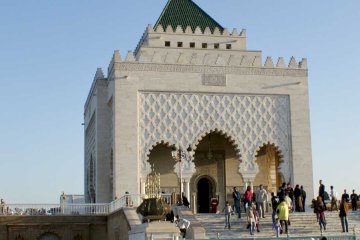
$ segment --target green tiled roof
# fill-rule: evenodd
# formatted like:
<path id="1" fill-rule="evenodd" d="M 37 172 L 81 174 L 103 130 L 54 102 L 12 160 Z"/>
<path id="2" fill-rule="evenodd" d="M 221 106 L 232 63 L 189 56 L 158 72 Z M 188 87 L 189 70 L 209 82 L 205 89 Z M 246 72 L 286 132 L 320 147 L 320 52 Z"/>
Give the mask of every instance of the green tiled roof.
<path id="1" fill-rule="evenodd" d="M 212 18 L 197 5 L 191 0 L 168 0 L 167 4 L 161 14 L 154 27 L 155 30 L 161 24 L 165 30 L 169 24 L 175 30 L 179 24 L 185 32 L 186 27 L 191 26 L 193 33 L 198 25 L 204 33 L 205 28 L 209 27 L 212 33 L 217 26 L 222 33 L 224 28 Z"/>

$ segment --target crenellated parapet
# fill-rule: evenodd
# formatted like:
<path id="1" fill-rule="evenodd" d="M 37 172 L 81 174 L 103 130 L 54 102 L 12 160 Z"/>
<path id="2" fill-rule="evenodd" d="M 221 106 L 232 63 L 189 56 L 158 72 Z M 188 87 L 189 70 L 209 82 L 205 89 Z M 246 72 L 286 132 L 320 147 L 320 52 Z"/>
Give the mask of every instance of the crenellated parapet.
<path id="1" fill-rule="evenodd" d="M 245 28 L 240 31 L 234 28 L 231 33 L 227 28 L 221 29 L 217 27 L 212 31 L 208 26 L 202 31 L 200 26 L 193 28 L 190 25 L 184 28 L 179 25 L 175 28 L 170 25 L 166 26 L 158 25 L 155 29 L 149 24 L 134 51 L 136 56 L 137 55 L 141 47 L 180 47 L 186 49 L 190 48 L 199 49 L 207 49 L 230 50 L 246 50 L 246 32 Z M 207 45 L 205 48 L 203 44 Z"/>
<path id="2" fill-rule="evenodd" d="M 147 63 L 168 64 L 211 66 L 245 67 L 266 68 L 289 69 L 307 69 L 307 59 L 303 58 L 299 62 L 293 56 L 286 62 L 284 58 L 280 57 L 275 61 L 273 61 L 272 57 L 267 57 L 264 63 L 263 63 L 260 55 L 256 52 L 248 52 L 241 54 L 231 54 L 212 52 L 205 53 L 191 52 L 180 52 L 172 51 L 174 52 L 150 51 L 142 52 L 136 57 L 132 51 L 128 51 L 126 57 L 122 60 L 117 50 L 114 55 L 110 63 L 108 72 L 109 74 L 115 62 Z"/>

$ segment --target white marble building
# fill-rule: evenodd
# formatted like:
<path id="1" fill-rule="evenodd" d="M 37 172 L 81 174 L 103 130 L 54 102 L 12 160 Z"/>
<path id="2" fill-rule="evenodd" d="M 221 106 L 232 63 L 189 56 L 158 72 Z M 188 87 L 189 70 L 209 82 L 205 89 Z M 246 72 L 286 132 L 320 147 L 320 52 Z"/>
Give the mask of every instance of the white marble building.
<path id="1" fill-rule="evenodd" d="M 312 199 L 313 181 L 309 111 L 307 63 L 305 57 L 299 62 L 292 58 L 286 62 L 282 57 L 273 61 L 271 57 L 263 58 L 261 51 L 248 50 L 246 46 L 246 30 L 226 30 L 190 0 L 169 0 L 155 25 L 147 27 L 134 52 L 129 51 L 126 56 L 121 57 L 119 51 L 115 51 L 106 75 L 98 68 L 85 105 L 85 156 L 84 161 L 86 202 L 108 202 L 120 197 L 126 192 L 133 194 L 145 194 L 145 178 L 151 171 L 151 165 L 161 176 L 161 188 L 164 193 L 180 192 L 180 176 L 179 165 L 172 156 L 172 147 L 183 150 L 182 173 L 182 188 L 198 212 L 209 212 L 209 202 L 212 197 L 218 197 L 221 203 L 227 199 L 232 200 L 231 193 L 233 187 L 257 186 L 262 184 L 270 191 L 275 191 L 282 181 L 303 185 L 308 194 L 308 199 Z M 180 16 L 174 13 L 185 9 L 185 13 Z M 192 151 L 186 151 L 190 145 Z"/>

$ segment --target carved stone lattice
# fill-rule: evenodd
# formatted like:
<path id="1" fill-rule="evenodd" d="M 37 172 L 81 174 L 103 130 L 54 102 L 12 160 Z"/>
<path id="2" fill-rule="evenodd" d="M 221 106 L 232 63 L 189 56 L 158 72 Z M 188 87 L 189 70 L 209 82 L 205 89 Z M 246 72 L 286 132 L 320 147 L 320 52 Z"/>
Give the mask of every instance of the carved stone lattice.
<path id="1" fill-rule="evenodd" d="M 151 170 L 148 160 L 151 148 L 161 142 L 179 146 L 185 150 L 190 144 L 193 150 L 207 133 L 216 131 L 224 134 L 232 140 L 240 160 L 239 171 L 245 179 L 253 179 L 258 171 L 255 154 L 263 144 L 269 142 L 276 145 L 281 152 L 282 158 L 280 169 L 285 179 L 289 179 L 290 169 L 290 114 L 289 97 L 285 95 L 253 95 L 219 94 L 175 93 L 141 92 L 139 96 L 140 106 L 139 114 L 140 118 L 140 138 L 142 175 L 146 176 Z"/>

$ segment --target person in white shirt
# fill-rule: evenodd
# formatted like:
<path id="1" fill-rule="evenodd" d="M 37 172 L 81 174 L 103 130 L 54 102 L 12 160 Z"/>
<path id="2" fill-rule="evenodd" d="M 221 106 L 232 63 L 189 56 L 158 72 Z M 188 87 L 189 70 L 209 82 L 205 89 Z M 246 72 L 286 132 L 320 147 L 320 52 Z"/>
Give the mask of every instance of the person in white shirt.
<path id="1" fill-rule="evenodd" d="M 181 237 L 185 238 L 186 236 L 186 231 L 189 227 L 190 225 L 190 221 L 187 220 L 183 218 L 180 218 L 179 215 L 176 215 L 176 222 L 175 220 L 176 225 L 180 230 L 180 232 L 184 235 Z"/>
<path id="2" fill-rule="evenodd" d="M 331 206 L 330 210 L 333 211 L 334 208 L 333 208 L 335 205 L 335 210 L 338 211 L 337 198 L 337 194 L 334 189 L 333 186 L 330 186 L 330 192 Z"/>
<path id="3" fill-rule="evenodd" d="M 265 214 L 267 198 L 267 192 L 263 187 L 263 185 L 260 185 L 258 191 L 257 189 L 255 200 L 256 198 L 257 207 L 260 217 L 265 218 Z"/>

